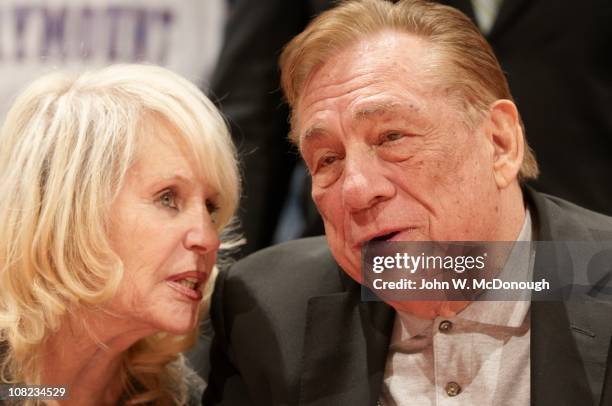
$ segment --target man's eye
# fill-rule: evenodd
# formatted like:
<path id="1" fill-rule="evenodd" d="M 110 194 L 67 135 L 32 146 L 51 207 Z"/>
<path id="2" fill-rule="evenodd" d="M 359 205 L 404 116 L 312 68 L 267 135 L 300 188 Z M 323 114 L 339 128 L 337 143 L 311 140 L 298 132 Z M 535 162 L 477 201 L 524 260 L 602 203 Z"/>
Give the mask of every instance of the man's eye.
<path id="1" fill-rule="evenodd" d="M 336 155 L 331 155 L 321 158 L 319 166 L 321 167 L 325 167 L 330 165 L 334 163 L 338 158 Z"/>
<path id="2" fill-rule="evenodd" d="M 178 206 L 176 200 L 176 196 L 175 192 L 171 190 L 168 190 L 164 192 L 159 196 L 159 201 L 162 206 L 166 207 L 171 209 L 178 210 Z"/>
<path id="3" fill-rule="evenodd" d="M 397 132 L 389 132 L 383 134 L 380 139 L 380 144 L 387 142 L 391 142 L 396 141 L 404 137 L 403 133 Z"/>

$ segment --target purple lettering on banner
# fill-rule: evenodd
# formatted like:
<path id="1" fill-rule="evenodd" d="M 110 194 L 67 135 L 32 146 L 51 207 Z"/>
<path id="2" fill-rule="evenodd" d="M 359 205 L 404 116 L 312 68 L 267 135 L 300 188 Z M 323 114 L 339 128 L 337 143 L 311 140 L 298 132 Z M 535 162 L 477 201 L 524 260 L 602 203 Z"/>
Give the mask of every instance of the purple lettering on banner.
<path id="1" fill-rule="evenodd" d="M 94 11 L 90 7 L 86 6 L 81 11 L 81 15 L 79 33 L 81 40 L 79 43 L 79 53 L 80 57 L 84 60 L 88 60 L 92 57 L 93 51 L 93 40 L 94 40 L 92 32 L 93 32 Z"/>
<path id="2" fill-rule="evenodd" d="M 40 55 L 41 59 L 45 59 L 51 57 L 53 52 L 52 49 L 54 45 L 57 50 L 57 54 L 61 60 L 65 60 L 66 56 L 65 43 L 65 24 L 67 11 L 66 6 L 55 10 L 45 7 L 41 7 L 44 24 L 43 36 L 42 41 L 43 45 L 41 48 Z"/>
<path id="3" fill-rule="evenodd" d="M 27 24 L 27 19 L 29 15 L 32 10 L 32 8 L 28 6 L 17 6 L 14 8 L 15 26 L 15 56 L 16 60 L 21 61 L 25 58 L 25 43 L 24 36 Z"/>
<path id="4" fill-rule="evenodd" d="M 134 36 L 133 61 L 142 61 L 146 60 L 147 54 L 147 40 L 148 28 L 147 23 L 148 25 L 147 13 L 146 9 L 141 8 L 134 11 L 136 22 L 135 21 Z"/>
<path id="5" fill-rule="evenodd" d="M 109 7 L 107 11 L 109 22 L 108 26 L 109 32 L 108 55 L 109 61 L 114 61 L 117 59 L 118 49 L 118 40 L 119 20 L 124 10 L 119 7 Z"/>
<path id="6" fill-rule="evenodd" d="M 174 15 L 170 9 L 165 9 L 160 11 L 158 17 L 162 24 L 163 35 L 160 38 L 159 51 L 157 57 L 157 63 L 160 65 L 165 65 L 166 62 L 171 40 L 172 26 L 175 20 Z"/>

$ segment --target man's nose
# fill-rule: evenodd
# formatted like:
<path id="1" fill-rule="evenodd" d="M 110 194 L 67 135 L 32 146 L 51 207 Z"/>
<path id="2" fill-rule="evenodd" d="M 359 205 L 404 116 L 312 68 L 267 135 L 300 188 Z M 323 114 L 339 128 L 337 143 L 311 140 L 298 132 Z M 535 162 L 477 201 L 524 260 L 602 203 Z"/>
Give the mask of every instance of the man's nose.
<path id="1" fill-rule="evenodd" d="M 348 209 L 352 211 L 357 211 L 370 208 L 379 203 L 392 197 L 395 193 L 395 188 L 391 181 L 384 176 L 382 163 L 378 159 L 373 151 L 365 150 L 346 154 L 345 161 L 344 175 L 342 189 L 343 202 Z"/>
<path id="2" fill-rule="evenodd" d="M 199 254 L 203 254 L 215 251 L 220 247 L 220 241 L 217 229 L 206 207 L 202 207 L 201 209 L 194 209 L 187 217 L 187 226 L 184 238 L 184 247 L 190 250 L 195 251 Z"/>

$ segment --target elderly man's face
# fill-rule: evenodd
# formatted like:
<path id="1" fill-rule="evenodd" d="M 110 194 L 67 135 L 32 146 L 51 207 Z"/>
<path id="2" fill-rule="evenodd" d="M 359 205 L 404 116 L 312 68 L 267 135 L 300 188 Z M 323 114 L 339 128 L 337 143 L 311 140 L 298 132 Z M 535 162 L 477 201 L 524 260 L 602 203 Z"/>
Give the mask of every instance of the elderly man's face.
<path id="1" fill-rule="evenodd" d="M 296 107 L 296 130 L 301 138 L 300 149 L 312 175 L 312 195 L 324 220 L 327 237 L 333 254 L 345 271 L 360 281 L 360 251 L 363 244 L 372 239 L 396 241 L 435 240 L 499 240 L 499 192 L 494 173 L 495 146 L 480 124 L 469 130 L 464 113 L 454 97 L 446 93 L 445 76 L 435 80 L 429 47 L 426 42 L 408 34 L 386 33 L 357 44 L 336 55 L 310 76 Z"/>

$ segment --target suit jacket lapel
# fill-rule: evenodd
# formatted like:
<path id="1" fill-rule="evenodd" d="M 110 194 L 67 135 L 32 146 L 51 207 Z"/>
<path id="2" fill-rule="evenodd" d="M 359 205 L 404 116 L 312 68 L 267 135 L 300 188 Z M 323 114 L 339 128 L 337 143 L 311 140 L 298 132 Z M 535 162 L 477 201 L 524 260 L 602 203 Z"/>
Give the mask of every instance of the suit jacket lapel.
<path id="1" fill-rule="evenodd" d="M 604 386 L 606 362 L 609 350 L 612 325 L 608 320 L 612 311 L 612 304 L 591 297 L 589 292 L 579 292 L 567 300 L 568 289 L 557 292 L 559 301 L 534 301 L 531 307 L 531 403 L 535 405 L 589 405 L 598 404 Z M 568 268 L 572 262 L 568 252 L 564 250 L 562 244 L 555 244 L 555 250 L 541 250 L 536 253 L 536 262 L 534 268 L 534 280 L 545 278 L 551 282 L 551 286 L 560 286 L 558 282 L 560 274 L 571 275 L 572 270 Z M 564 220 L 563 213 L 556 213 L 554 207 L 548 206 L 543 198 L 526 189 L 526 197 L 535 209 L 538 232 L 538 240 L 545 241 L 561 240 L 564 236 L 556 236 L 548 219 Z"/>
<path id="2" fill-rule="evenodd" d="M 603 388 L 602 399 L 600 403 L 602 405 L 612 405 L 612 368 L 609 364 L 606 373 L 603 384 Z M 609 346 L 608 360 L 612 360 L 612 339 Z"/>
<path id="3" fill-rule="evenodd" d="M 536 405 L 593 405 L 593 400 L 581 355 L 570 327 L 570 322 L 564 302 L 533 302 L 531 309 L 531 404 Z"/>
<path id="4" fill-rule="evenodd" d="M 366 344 L 367 363 L 367 367 L 369 378 L 369 405 L 375 405 L 380 398 L 389 346 L 391 338 L 395 316 L 395 311 L 389 306 L 382 302 L 361 302 L 359 306 L 361 321 L 363 328 L 363 332 Z"/>
<path id="5" fill-rule="evenodd" d="M 603 392 L 610 390 L 609 386 L 612 378 L 605 376 L 605 367 L 610 347 L 610 324 L 601 323 L 602 318 L 609 318 L 612 311 L 610 304 L 599 302 L 585 296 L 582 300 L 575 300 L 568 302 L 533 302 L 531 310 L 531 397 L 533 405 L 598 405 Z"/>
<path id="6" fill-rule="evenodd" d="M 387 352 L 394 319 L 394 311 L 387 305 L 381 302 L 361 302 L 358 285 L 345 292 L 311 298 L 308 305 L 300 384 L 299 404 L 311 406 L 335 404 L 342 405 L 367 406 L 374 405 L 379 397 L 383 378 Z"/>

